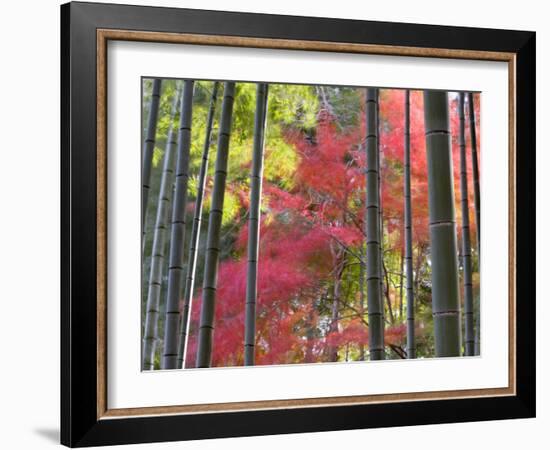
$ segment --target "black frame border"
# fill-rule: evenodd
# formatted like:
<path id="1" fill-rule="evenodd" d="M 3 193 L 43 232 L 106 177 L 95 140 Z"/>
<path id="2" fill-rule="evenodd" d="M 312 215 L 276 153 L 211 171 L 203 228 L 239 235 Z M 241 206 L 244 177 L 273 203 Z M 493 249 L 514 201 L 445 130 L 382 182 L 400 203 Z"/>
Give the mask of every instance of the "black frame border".
<path id="1" fill-rule="evenodd" d="M 536 34 L 532 32 L 320 18 L 74 2 L 61 6 L 61 387 L 61 444 L 73 447 L 307 432 L 534 417 L 536 407 L 535 388 L 535 136 L 535 67 Z M 487 51 L 514 53 L 516 57 L 516 343 L 516 396 L 472 398 L 288 409 L 105 419 L 97 420 L 97 307 L 96 144 L 96 29 L 111 29 L 235 36 L 245 37 Z"/>

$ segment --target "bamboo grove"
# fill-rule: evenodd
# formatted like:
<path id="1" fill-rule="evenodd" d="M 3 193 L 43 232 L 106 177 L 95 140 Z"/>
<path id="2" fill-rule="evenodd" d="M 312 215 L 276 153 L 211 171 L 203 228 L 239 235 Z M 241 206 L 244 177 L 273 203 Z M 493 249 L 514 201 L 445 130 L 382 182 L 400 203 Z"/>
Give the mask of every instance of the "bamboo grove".
<path id="1" fill-rule="evenodd" d="M 443 357 L 474 356 L 480 353 L 479 277 L 480 241 L 480 181 L 479 148 L 480 94 L 476 93 L 165 79 L 144 79 L 142 101 L 142 370 Z"/>

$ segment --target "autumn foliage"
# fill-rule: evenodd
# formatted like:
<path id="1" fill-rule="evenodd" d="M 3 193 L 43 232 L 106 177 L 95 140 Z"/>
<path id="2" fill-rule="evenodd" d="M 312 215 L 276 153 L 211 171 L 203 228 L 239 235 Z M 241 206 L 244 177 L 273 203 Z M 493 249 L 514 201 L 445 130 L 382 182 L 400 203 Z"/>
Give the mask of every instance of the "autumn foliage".
<path id="1" fill-rule="evenodd" d="M 285 126 L 284 139 L 295 151 L 298 163 L 291 180 L 286 180 L 285 186 L 275 180 L 264 180 L 263 190 L 258 289 L 256 365 L 329 361 L 330 348 L 337 348 L 340 361 L 353 353 L 356 360 L 361 348 L 368 345 L 368 325 L 360 290 L 358 257 L 364 250 L 365 140 L 365 120 L 363 110 L 358 111 L 356 123 L 345 127 L 339 126 L 338 118 L 325 109 L 320 108 L 315 129 L 306 131 Z M 403 346 L 405 327 L 402 315 L 399 256 L 403 245 L 403 162 L 404 90 L 382 90 L 380 99 L 381 193 L 386 271 L 385 293 L 395 321 L 386 324 L 385 339 L 387 346 Z M 244 304 L 246 285 L 246 249 L 248 228 L 244 219 L 235 232 L 227 255 L 219 264 L 212 366 L 237 366 L 243 364 Z M 411 91 L 411 161 L 414 248 L 419 262 L 415 268 L 419 289 L 429 282 L 428 247 L 428 195 L 422 92 Z M 186 367 L 193 367 L 196 351 L 196 329 L 200 314 L 201 292 L 198 288 L 193 304 Z M 459 193 L 456 98 L 450 95 L 455 190 Z M 248 191 L 229 185 L 237 193 L 243 218 L 248 206 Z M 336 322 L 330 311 L 334 301 L 338 302 Z M 266 165 L 277 163 L 270 160 L 271 149 L 266 147 Z M 422 337 L 424 326 L 419 319 L 418 332 Z M 479 119 L 479 96 L 476 95 L 476 112 Z M 472 181 L 470 160 L 467 174 Z"/>

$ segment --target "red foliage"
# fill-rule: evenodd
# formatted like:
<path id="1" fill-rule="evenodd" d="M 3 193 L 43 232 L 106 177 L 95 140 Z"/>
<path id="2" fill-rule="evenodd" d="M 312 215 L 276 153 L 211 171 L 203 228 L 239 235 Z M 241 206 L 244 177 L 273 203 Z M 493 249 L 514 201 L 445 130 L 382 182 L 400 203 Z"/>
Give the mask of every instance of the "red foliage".
<path id="1" fill-rule="evenodd" d="M 355 129 L 339 131 L 327 113 L 320 117 L 314 138 L 306 139 L 300 131 L 289 131 L 285 137 L 295 148 L 300 158 L 292 190 L 288 191 L 273 183 L 264 180 L 258 282 L 256 364 L 279 364 L 297 362 L 314 362 L 326 360 L 328 348 L 350 346 L 368 345 L 368 329 L 358 316 L 340 320 L 337 327 L 329 331 L 319 326 L 320 318 L 317 304 L 338 275 L 335 269 L 344 256 L 357 249 L 364 242 L 363 227 L 365 188 L 364 113 Z M 246 254 L 248 224 L 238 230 L 231 256 L 220 262 L 215 320 L 213 366 L 243 365 L 244 305 L 247 267 Z M 399 250 L 402 245 L 403 213 L 404 90 L 382 90 L 380 106 L 381 120 L 381 195 L 385 232 L 393 236 L 392 243 Z M 413 239 L 416 246 L 428 246 L 428 193 L 422 91 L 411 91 L 411 174 L 413 217 Z M 456 96 L 450 95 L 450 101 L 455 187 L 459 193 L 459 165 L 457 141 L 458 117 L 456 111 Z M 201 295 L 200 289 L 194 300 L 191 317 L 191 331 L 186 365 L 193 368 L 196 351 L 196 328 L 199 318 Z M 405 338 L 405 324 L 385 328 L 386 344 L 403 345 Z M 238 187 L 227 187 L 237 194 L 244 208 L 248 207 L 248 194 Z M 479 95 L 475 95 L 475 105 L 479 129 Z M 468 175 L 471 184 L 471 161 L 468 156 Z M 470 196 L 473 205 L 473 187 L 470 183 Z M 469 123 L 466 119 L 466 136 L 469 136 Z M 457 213 L 460 204 L 457 194 Z"/>

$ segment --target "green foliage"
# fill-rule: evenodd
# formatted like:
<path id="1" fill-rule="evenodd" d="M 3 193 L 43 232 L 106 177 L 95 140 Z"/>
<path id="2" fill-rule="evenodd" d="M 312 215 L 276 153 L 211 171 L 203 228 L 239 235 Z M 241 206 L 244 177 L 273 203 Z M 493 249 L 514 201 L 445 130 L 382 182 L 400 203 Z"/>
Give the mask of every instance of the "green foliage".
<path id="1" fill-rule="evenodd" d="M 256 84 L 250 83 L 237 83 L 236 88 L 234 106 L 232 132 L 231 138 L 232 150 L 233 151 L 235 145 L 239 146 L 251 139 L 254 127 L 254 115 L 256 92 Z"/>
<path id="2" fill-rule="evenodd" d="M 283 125 L 300 129 L 310 129 L 315 127 L 319 104 L 314 86 L 275 84 L 270 84 L 269 88 L 268 121 L 282 124 Z"/>
<path id="3" fill-rule="evenodd" d="M 164 155 L 164 149 L 160 147 L 156 146 L 155 147 L 153 151 L 153 156 L 152 163 L 155 168 L 160 164 Z"/>
<path id="4" fill-rule="evenodd" d="M 157 141 L 167 140 L 166 139 L 170 125 L 171 114 L 174 97 L 178 89 L 181 89 L 181 81 L 177 80 L 163 80 L 161 94 L 159 109 L 159 117 L 157 125 Z M 177 130 L 179 122 L 179 107 L 178 112 L 174 117 L 172 123 L 174 130 Z"/>
<path id="5" fill-rule="evenodd" d="M 291 189 L 294 184 L 294 177 L 299 161 L 299 156 L 294 147 L 285 141 L 280 127 L 270 127 L 266 136 L 264 170 L 264 179 L 276 183 L 281 187 L 285 189 Z"/>

